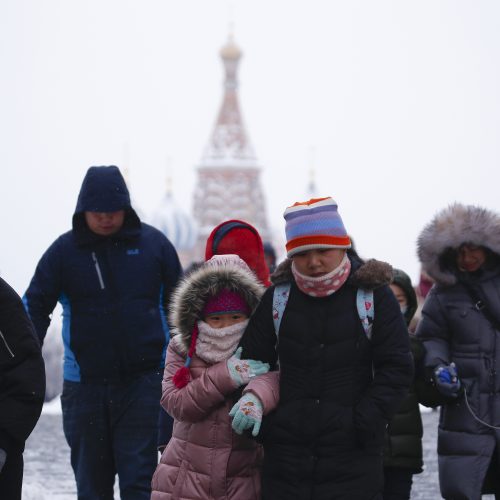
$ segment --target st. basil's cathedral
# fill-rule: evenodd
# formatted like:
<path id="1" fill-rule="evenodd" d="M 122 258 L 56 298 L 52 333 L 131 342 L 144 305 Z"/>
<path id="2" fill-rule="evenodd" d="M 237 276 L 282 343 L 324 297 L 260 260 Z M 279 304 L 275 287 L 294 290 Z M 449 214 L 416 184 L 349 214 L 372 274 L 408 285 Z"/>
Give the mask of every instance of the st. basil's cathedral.
<path id="1" fill-rule="evenodd" d="M 231 35 L 220 51 L 225 74 L 222 103 L 213 129 L 198 166 L 192 214 L 188 214 L 176 204 L 170 186 L 160 205 L 151 218 L 151 223 L 163 232 L 176 247 L 183 266 L 203 260 L 206 240 L 214 227 L 225 220 L 236 219 L 248 222 L 258 229 L 264 242 L 274 243 L 267 219 L 266 203 L 260 180 L 261 169 L 244 124 L 238 97 L 238 68 L 243 54 Z M 314 191 L 314 186 L 310 186 L 309 191 Z"/>

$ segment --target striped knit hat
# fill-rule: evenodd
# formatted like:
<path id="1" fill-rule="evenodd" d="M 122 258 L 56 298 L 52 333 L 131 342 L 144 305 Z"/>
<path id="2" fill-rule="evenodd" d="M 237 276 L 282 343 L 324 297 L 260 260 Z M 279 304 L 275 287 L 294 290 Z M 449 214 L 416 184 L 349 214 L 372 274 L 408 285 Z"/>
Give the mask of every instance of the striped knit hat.
<path id="1" fill-rule="evenodd" d="M 346 231 L 337 209 L 337 203 L 330 197 L 312 199 L 305 202 L 297 202 L 285 210 L 284 215 L 286 223 L 285 229 L 287 242 L 286 247 L 288 258 L 300 252 L 316 249 L 341 248 L 351 248 L 351 241 Z"/>

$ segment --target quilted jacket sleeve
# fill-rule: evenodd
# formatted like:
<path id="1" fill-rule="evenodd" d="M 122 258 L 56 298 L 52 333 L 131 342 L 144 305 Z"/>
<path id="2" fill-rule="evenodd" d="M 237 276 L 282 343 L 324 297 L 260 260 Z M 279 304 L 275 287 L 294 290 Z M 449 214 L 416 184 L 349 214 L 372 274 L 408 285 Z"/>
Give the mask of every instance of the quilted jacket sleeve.
<path id="1" fill-rule="evenodd" d="M 49 248 L 44 254 L 40 260 L 36 268 L 35 273 L 23 298 L 24 304 L 29 316 L 33 323 L 40 342 L 43 343 L 51 319 L 51 315 L 56 305 L 62 290 L 61 277 L 61 243 L 59 238 Z"/>
<path id="2" fill-rule="evenodd" d="M 254 393 L 259 398 L 263 405 L 263 414 L 266 415 L 272 411 L 275 410 L 279 402 L 279 381 L 280 375 L 279 371 L 272 371 L 254 378 L 250 381 L 242 393 L 250 392 Z"/>
<path id="3" fill-rule="evenodd" d="M 161 406 L 177 421 L 194 422 L 202 420 L 216 408 L 224 403 L 225 399 L 237 389 L 237 385 L 231 378 L 225 361 L 201 368 L 196 366 L 196 371 L 202 370 L 201 374 L 191 379 L 186 386 L 178 389 L 173 382 L 173 377 L 178 369 L 184 366 L 185 358 L 176 351 L 170 342 L 167 353 L 167 358 L 162 385 L 162 391 Z M 191 370 L 195 369 L 192 364 Z"/>
<path id="4" fill-rule="evenodd" d="M 440 295 L 436 288 L 433 288 L 426 299 L 422 312 L 422 317 L 418 325 L 416 333 L 417 337 L 422 341 L 425 349 L 424 366 L 427 372 L 431 371 L 437 366 L 441 364 L 449 364 L 451 360 L 450 351 L 450 347 L 451 335 L 443 307 L 440 299 Z"/>

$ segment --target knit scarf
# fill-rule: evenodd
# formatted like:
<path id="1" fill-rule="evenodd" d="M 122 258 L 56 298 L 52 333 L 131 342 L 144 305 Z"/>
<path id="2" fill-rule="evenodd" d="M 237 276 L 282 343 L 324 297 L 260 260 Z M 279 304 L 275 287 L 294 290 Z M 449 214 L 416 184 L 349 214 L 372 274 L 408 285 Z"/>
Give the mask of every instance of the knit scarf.
<path id="1" fill-rule="evenodd" d="M 312 277 L 304 275 L 298 272 L 293 261 L 291 269 L 297 285 L 302 292 L 313 297 L 324 297 L 332 294 L 338 290 L 346 281 L 349 275 L 351 267 L 351 263 L 346 253 L 343 259 L 338 267 L 337 267 L 329 273 L 319 277 Z"/>
<path id="2" fill-rule="evenodd" d="M 199 332 L 196 344 L 196 354 L 204 361 L 211 364 L 226 360 L 234 353 L 248 323 L 248 319 L 244 321 L 222 328 L 213 328 L 204 321 L 198 321 L 198 326 Z"/>

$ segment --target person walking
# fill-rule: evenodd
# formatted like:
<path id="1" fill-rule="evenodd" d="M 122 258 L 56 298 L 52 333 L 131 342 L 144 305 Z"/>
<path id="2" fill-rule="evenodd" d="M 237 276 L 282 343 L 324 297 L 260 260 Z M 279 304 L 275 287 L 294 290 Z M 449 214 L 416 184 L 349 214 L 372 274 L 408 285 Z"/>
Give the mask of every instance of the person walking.
<path id="1" fill-rule="evenodd" d="M 441 495 L 447 499 L 480 499 L 482 493 L 494 492 L 496 499 L 500 498 L 500 467 L 499 463 L 500 443 L 500 303 L 500 217 L 497 213 L 477 206 L 456 203 L 437 213 L 421 232 L 418 239 L 418 253 L 423 269 L 436 282 L 427 297 L 422 310 L 422 317 L 417 328 L 417 336 L 421 338 L 426 349 L 425 368 L 443 397 L 438 434 L 438 460 Z"/>
<path id="2" fill-rule="evenodd" d="M 392 276 L 391 266 L 372 260 L 364 264 L 350 248 L 351 244 L 334 200 L 328 197 L 296 203 L 285 210 L 287 260 L 279 266 L 273 276 L 273 286 L 268 289 L 250 320 L 240 343 L 243 357 L 268 362 L 273 370 L 279 366 L 279 403 L 276 410 L 262 418 L 262 411 L 247 412 L 250 401 L 259 410 L 259 402 L 251 392 L 242 396 L 233 415 L 233 427 L 239 432 L 261 425 L 258 439 L 265 445 L 262 478 L 262 500 L 298 499 L 319 500 L 364 500 L 380 498 L 383 485 L 382 449 L 386 426 L 407 393 L 414 372 L 407 330 L 396 299 L 388 286 Z"/>
<path id="3" fill-rule="evenodd" d="M 270 285 L 268 269 L 265 252 L 260 234 L 254 226 L 242 220 L 231 219 L 222 222 L 213 229 L 207 239 L 205 247 L 205 261 L 209 261 L 214 255 L 224 255 L 229 254 L 239 256 L 248 266 L 255 275 L 261 284 L 267 287 Z M 173 419 L 163 408 L 160 413 L 159 425 L 158 448 L 162 453 L 171 437 L 173 428 Z M 196 262 L 192 265 L 193 270 L 204 264 Z M 186 274 L 190 272 L 190 269 L 186 269 Z"/>
<path id="4" fill-rule="evenodd" d="M 267 287 L 271 284 L 269 278 L 269 270 L 266 258 L 265 249 L 260 235 L 256 228 L 247 222 L 235 219 L 231 219 L 221 223 L 214 228 L 207 239 L 205 250 L 205 261 L 209 260 L 213 255 L 236 254 L 245 262 L 254 273 L 262 284 Z"/>
<path id="5" fill-rule="evenodd" d="M 25 306 L 34 324 L 40 340 L 44 339 L 53 309 L 59 300 L 63 308 L 64 379 L 61 399 L 65 437 L 71 449 L 71 463 L 74 471 L 79 499 L 112 499 L 115 477 L 117 473 L 122 500 L 136 500 L 150 498 L 150 480 L 158 461 L 156 446 L 162 373 L 169 334 L 166 318 L 166 309 L 170 295 L 181 273 L 180 263 L 174 247 L 160 231 L 140 221 L 130 202 L 130 196 L 123 177 L 116 166 L 89 168 L 81 186 L 71 230 L 58 237 L 42 257 L 24 297 Z"/>
<path id="6" fill-rule="evenodd" d="M 175 291 L 171 307 L 172 339 L 169 345 L 163 383 L 162 405 L 174 419 L 173 434 L 164 451 L 152 480 L 152 500 L 184 499 L 199 500 L 260 500 L 260 467 L 262 456 L 261 447 L 249 437 L 236 435 L 232 430 L 229 412 L 235 402 L 238 389 L 247 385 L 264 403 L 264 412 L 275 409 L 278 394 L 272 389 L 273 384 L 256 375 L 265 374 L 269 369 L 269 364 L 242 358 L 236 348 L 251 314 L 255 310 L 264 288 L 242 259 L 235 255 L 226 254 L 214 256 L 198 269 L 186 276 Z"/>
<path id="7" fill-rule="evenodd" d="M 415 335 L 409 334 L 411 351 L 413 356 L 415 375 L 408 394 L 399 407 L 397 412 L 388 424 L 384 446 L 384 479 L 383 500 L 410 500 L 413 475 L 423 472 L 423 451 L 422 447 L 423 427 L 419 404 L 431 407 L 440 404 L 440 397 L 433 385 L 426 382 L 423 370 L 424 349 L 422 343 Z M 404 271 L 394 268 L 392 281 L 389 285 L 398 302 L 407 327 L 409 328 L 418 306 L 417 295 L 409 277 Z"/>
<path id="8" fill-rule="evenodd" d="M 38 421 L 43 406 L 45 391 L 45 369 L 39 340 L 25 311 L 21 298 L 4 280 L 0 278 L 0 498 L 8 500 L 21 500 L 24 462 L 23 453 L 26 441 Z"/>

